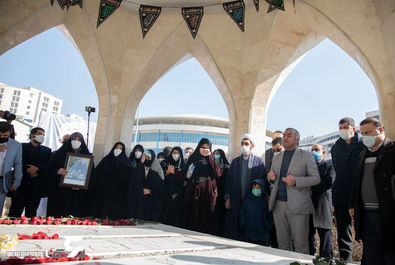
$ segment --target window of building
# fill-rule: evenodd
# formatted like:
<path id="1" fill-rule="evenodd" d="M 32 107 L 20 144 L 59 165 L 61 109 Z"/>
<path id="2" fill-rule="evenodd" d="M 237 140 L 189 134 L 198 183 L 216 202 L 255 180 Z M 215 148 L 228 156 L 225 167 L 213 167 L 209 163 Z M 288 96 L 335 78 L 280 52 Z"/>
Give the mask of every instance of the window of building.
<path id="1" fill-rule="evenodd" d="M 1 93 L 0 95 L 0 99 L 2 99 L 3 95 Z"/>
<path id="2" fill-rule="evenodd" d="M 27 106 L 27 109 L 30 109 L 31 107 L 32 106 Z"/>
<path id="3" fill-rule="evenodd" d="M 27 115 L 31 114 L 27 111 L 26 114 Z"/>
<path id="4" fill-rule="evenodd" d="M 48 104 L 47 103 L 43 103 L 43 107 L 48 108 Z"/>
<path id="5" fill-rule="evenodd" d="M 55 106 L 59 106 L 59 102 L 57 101 L 55 101 L 54 104 Z"/>
<path id="6" fill-rule="evenodd" d="M 53 111 L 58 111 L 58 107 L 53 107 Z"/>
<path id="7" fill-rule="evenodd" d="M 15 114 L 17 111 L 17 109 L 16 108 L 12 108 L 11 106 L 10 111 L 10 112 Z"/>
<path id="8" fill-rule="evenodd" d="M 47 110 L 44 108 L 42 108 L 42 111 L 46 112 Z"/>
<path id="9" fill-rule="evenodd" d="M 44 97 L 44 102 L 49 102 L 49 98 L 48 97 Z"/>
<path id="10" fill-rule="evenodd" d="M 29 100 L 28 103 L 32 103 L 32 100 Z"/>
<path id="11" fill-rule="evenodd" d="M 3 93 L 4 92 L 4 88 L 0 88 L 0 93 Z"/>
<path id="12" fill-rule="evenodd" d="M 34 95 L 34 93 L 30 93 L 30 94 L 31 99 Z"/>
<path id="13" fill-rule="evenodd" d="M 19 91 L 15 90 L 14 91 L 13 95 L 17 95 L 17 92 Z"/>

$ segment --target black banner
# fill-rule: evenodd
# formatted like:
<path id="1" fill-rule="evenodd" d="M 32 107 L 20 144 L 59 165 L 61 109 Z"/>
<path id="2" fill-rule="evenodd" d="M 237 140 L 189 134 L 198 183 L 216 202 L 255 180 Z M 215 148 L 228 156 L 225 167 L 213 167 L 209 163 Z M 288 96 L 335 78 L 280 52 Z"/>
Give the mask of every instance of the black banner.
<path id="1" fill-rule="evenodd" d="M 54 0 L 50 0 L 51 5 L 53 6 Z"/>
<path id="2" fill-rule="evenodd" d="M 72 5 L 70 6 L 79 5 L 81 9 L 82 7 L 83 0 L 69 0 L 69 2 L 68 6 Z"/>
<path id="3" fill-rule="evenodd" d="M 182 15 L 191 33 L 193 38 L 195 38 L 198 32 L 200 25 L 204 12 L 203 7 L 193 7 L 189 8 L 182 8 Z"/>
<path id="4" fill-rule="evenodd" d="M 269 13 L 276 9 L 278 9 L 284 11 L 285 11 L 284 5 L 284 1 L 282 0 L 266 0 L 266 1 L 269 5 L 269 7 L 267 13 Z"/>
<path id="5" fill-rule="evenodd" d="M 100 5 L 98 18 L 97 27 L 109 17 L 120 5 L 122 1 L 123 0 L 101 0 Z"/>
<path id="6" fill-rule="evenodd" d="M 139 9 L 139 13 L 143 39 L 145 36 L 151 28 L 159 16 L 161 12 L 161 7 L 142 5 L 141 5 Z"/>
<path id="7" fill-rule="evenodd" d="M 253 0 L 254 4 L 255 7 L 257 12 L 259 11 L 259 0 Z"/>
<path id="8" fill-rule="evenodd" d="M 57 0 L 61 8 L 63 9 L 68 5 L 68 1 L 70 0 Z"/>
<path id="9" fill-rule="evenodd" d="M 245 8 L 244 1 L 242 0 L 238 1 L 236 1 L 225 3 L 223 5 L 223 7 L 228 14 L 232 19 L 239 27 L 244 33 L 244 26 Z"/>

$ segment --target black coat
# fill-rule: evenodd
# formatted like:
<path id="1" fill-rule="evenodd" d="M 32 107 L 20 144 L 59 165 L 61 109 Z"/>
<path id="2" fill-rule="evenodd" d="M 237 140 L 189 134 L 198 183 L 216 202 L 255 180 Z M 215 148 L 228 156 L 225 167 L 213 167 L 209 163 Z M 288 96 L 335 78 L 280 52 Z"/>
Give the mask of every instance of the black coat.
<path id="1" fill-rule="evenodd" d="M 353 185 L 358 161 L 358 157 L 361 152 L 365 147 L 362 142 L 358 140 L 357 134 L 352 138 L 350 145 L 348 144 L 341 138 L 336 141 L 331 150 L 332 160 L 334 168 L 336 173 L 336 177 L 332 187 L 332 202 L 334 206 L 347 206 Z"/>
<path id="2" fill-rule="evenodd" d="M 391 141 L 385 138 L 383 145 L 379 148 L 374 168 L 374 177 L 375 187 L 379 204 L 381 235 L 383 242 L 384 251 L 395 251 L 395 246 L 394 242 L 395 234 L 395 227 L 393 223 L 395 219 L 395 188 L 393 183 L 395 176 L 395 141 Z M 367 150 L 366 149 L 360 154 L 355 183 L 350 199 L 350 208 L 354 208 L 354 225 L 356 234 L 355 235 L 356 240 L 363 239 L 362 227 L 363 223 L 363 208 L 361 196 L 361 185 L 363 174 L 365 157 Z"/>
<path id="3" fill-rule="evenodd" d="M 47 186 L 48 186 L 46 178 L 47 164 L 51 156 L 51 149 L 45 146 L 40 145 L 36 147 L 30 142 L 28 143 L 22 143 L 22 160 L 23 168 L 22 166 L 23 173 L 23 177 L 21 182 L 21 186 L 17 190 L 22 190 L 29 193 L 36 198 L 47 197 Z M 38 177 L 33 178 L 28 174 L 26 170 L 28 169 L 27 165 L 32 165 L 38 167 Z M 32 150 L 36 150 L 39 156 L 31 157 Z"/>

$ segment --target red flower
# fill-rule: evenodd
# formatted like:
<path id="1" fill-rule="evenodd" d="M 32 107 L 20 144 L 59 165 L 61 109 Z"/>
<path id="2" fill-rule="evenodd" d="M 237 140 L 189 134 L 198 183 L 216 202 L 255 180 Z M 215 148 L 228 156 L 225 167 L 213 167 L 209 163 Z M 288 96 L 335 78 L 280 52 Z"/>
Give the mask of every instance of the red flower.
<path id="1" fill-rule="evenodd" d="M 74 219 L 71 221 L 72 226 L 73 225 L 74 225 L 78 224 L 78 220 Z"/>
<path id="2" fill-rule="evenodd" d="M 52 224 L 52 220 L 48 220 L 44 223 L 47 225 L 51 225 Z"/>
<path id="3" fill-rule="evenodd" d="M 59 220 L 56 221 L 52 224 L 56 225 L 60 225 L 61 223 L 61 221 L 57 221 Z"/>
<path id="4" fill-rule="evenodd" d="M 66 225 L 71 225 L 72 223 L 72 221 L 68 220 L 64 223 L 66 223 Z"/>
<path id="5" fill-rule="evenodd" d="M 9 219 L 5 219 L 7 220 L 3 220 L 3 224 L 10 224 L 11 222 L 11 220 Z"/>
<path id="6" fill-rule="evenodd" d="M 97 222 L 96 221 L 92 221 L 92 225 L 97 225 Z"/>
<path id="7" fill-rule="evenodd" d="M 1 220 L 0 218 L 0 224 L 4 223 L 3 222 L 2 218 Z"/>
<path id="8" fill-rule="evenodd" d="M 13 220 L 13 224 L 20 224 L 22 222 L 19 220 Z"/>
<path id="9" fill-rule="evenodd" d="M 33 239 L 38 239 L 39 238 L 38 234 L 34 233 L 33 233 L 31 237 Z"/>
<path id="10" fill-rule="evenodd" d="M 27 220 L 27 217 L 25 216 L 21 216 L 20 220 L 21 218 L 21 221 L 26 220 Z"/>
<path id="11" fill-rule="evenodd" d="M 29 221 L 26 219 L 22 221 L 22 224 L 29 224 Z"/>
<path id="12" fill-rule="evenodd" d="M 59 235 L 57 234 L 53 234 L 55 235 L 52 235 L 51 239 L 58 239 L 59 237 Z"/>

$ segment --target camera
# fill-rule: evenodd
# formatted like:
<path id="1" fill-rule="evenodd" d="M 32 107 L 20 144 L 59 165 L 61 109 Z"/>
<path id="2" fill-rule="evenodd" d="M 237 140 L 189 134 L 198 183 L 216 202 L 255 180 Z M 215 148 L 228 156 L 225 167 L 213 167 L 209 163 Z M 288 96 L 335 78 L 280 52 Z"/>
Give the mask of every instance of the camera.
<path id="1" fill-rule="evenodd" d="M 8 111 L 0 111 L 0 118 L 2 118 L 8 121 L 12 121 L 16 119 L 16 115 L 11 113 Z"/>
<path id="2" fill-rule="evenodd" d="M 90 106 L 86 106 L 85 109 L 85 111 L 89 112 L 87 113 L 95 112 L 95 108 Z"/>

